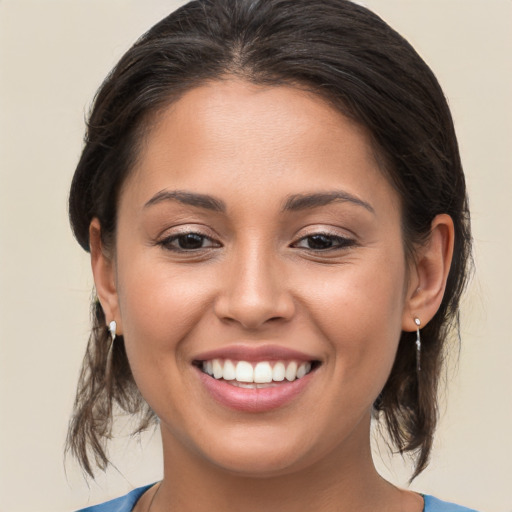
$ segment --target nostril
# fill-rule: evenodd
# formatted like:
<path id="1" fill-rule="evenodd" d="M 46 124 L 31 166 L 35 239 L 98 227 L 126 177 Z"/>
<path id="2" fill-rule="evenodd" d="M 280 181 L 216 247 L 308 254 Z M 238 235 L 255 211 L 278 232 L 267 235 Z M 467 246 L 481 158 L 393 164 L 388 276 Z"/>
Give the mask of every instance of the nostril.
<path id="1" fill-rule="evenodd" d="M 222 288 L 218 290 L 214 305 L 214 311 L 217 317 L 226 322 L 237 323 L 248 329 L 257 329 L 271 322 L 285 321 L 293 317 L 295 310 L 293 297 L 284 278 L 284 273 L 269 261 L 269 254 L 264 254 L 256 247 L 252 247 L 251 251 L 244 252 L 245 259 L 240 258 L 230 266 L 230 272 L 222 284 Z"/>
<path id="2" fill-rule="evenodd" d="M 283 307 L 278 304 L 272 304 L 268 302 L 261 304 L 251 303 L 247 301 L 234 301 L 231 305 L 227 301 L 223 304 L 219 301 L 215 308 L 215 312 L 218 318 L 223 322 L 232 324 L 237 323 L 248 329 L 257 329 L 271 323 L 283 322 L 288 320 L 293 316 L 294 308 L 289 306 Z"/>

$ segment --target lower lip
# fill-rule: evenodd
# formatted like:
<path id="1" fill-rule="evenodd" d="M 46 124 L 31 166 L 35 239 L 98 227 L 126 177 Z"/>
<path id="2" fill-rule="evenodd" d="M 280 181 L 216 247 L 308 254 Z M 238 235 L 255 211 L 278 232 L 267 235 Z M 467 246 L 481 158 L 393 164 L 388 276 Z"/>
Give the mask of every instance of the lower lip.
<path id="1" fill-rule="evenodd" d="M 291 382 L 285 381 L 275 386 L 264 388 L 243 388 L 235 386 L 223 380 L 218 380 L 197 369 L 201 382 L 213 398 L 223 406 L 240 411 L 258 413 L 268 411 L 282 407 L 293 401 L 303 392 L 310 382 L 315 372 L 310 373 L 301 378 Z"/>

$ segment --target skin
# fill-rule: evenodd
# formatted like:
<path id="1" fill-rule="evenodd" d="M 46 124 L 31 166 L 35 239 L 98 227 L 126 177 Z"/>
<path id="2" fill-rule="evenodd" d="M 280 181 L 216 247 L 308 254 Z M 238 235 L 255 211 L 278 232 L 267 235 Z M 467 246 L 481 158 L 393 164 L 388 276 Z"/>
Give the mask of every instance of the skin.
<path id="1" fill-rule="evenodd" d="M 135 510 L 156 510 L 332 511 L 422 511 L 421 496 L 395 488 L 378 475 L 371 459 L 369 434 L 372 405 L 390 373 L 402 330 L 415 331 L 414 317 L 426 324 L 438 308 L 443 294 L 453 246 L 453 224 L 447 215 L 435 217 L 429 242 L 418 249 L 413 262 L 406 260 L 400 222 L 400 199 L 379 168 L 365 131 L 315 96 L 291 87 L 261 87 L 233 79 L 193 88 L 157 118 L 135 168 L 120 193 L 115 251 L 101 247 L 99 221 L 93 220 L 90 230 L 92 263 L 97 292 L 109 322 L 113 318 L 124 338 L 131 367 L 140 391 L 160 419 L 164 453 L 164 480 L 141 498 Z M 274 344 L 310 353 L 321 363 L 301 395 L 279 409 L 256 414 L 234 410 L 215 402 L 203 387 L 191 362 L 198 353 L 232 345 Z M 348 194 L 353 198 L 293 211 L 282 211 L 290 196 L 334 191 Z M 225 204 L 225 211 L 216 211 L 170 198 L 155 200 L 158 193 L 178 191 L 211 195 Z M 177 235 L 191 232 L 201 234 L 199 250 L 180 250 Z M 314 250 L 312 236 L 321 232 L 330 250 Z"/>

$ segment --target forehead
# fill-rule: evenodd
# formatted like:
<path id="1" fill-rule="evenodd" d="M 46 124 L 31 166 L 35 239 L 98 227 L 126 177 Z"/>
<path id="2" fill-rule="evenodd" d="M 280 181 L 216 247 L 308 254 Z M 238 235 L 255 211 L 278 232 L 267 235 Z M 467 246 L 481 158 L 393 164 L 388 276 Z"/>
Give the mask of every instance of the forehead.
<path id="1" fill-rule="evenodd" d="M 138 163 L 128 181 L 136 185 L 139 194 L 148 196 L 165 188 L 190 188 L 191 184 L 201 192 L 221 191 L 229 187 L 255 194 L 272 184 L 291 193 L 301 193 L 303 188 L 323 190 L 341 185 L 347 188 L 377 189 L 383 185 L 389 187 L 378 165 L 369 136 L 362 127 L 342 114 L 319 96 L 292 86 L 260 86 L 237 80 L 227 80 L 209 83 L 191 90 L 160 113 L 148 134 L 138 159 Z"/>
<path id="2" fill-rule="evenodd" d="M 220 81 L 213 81 L 188 91 L 168 107 L 158 113 L 150 131 L 151 144 L 169 144 L 168 134 L 174 130 L 173 138 L 178 143 L 188 142 L 193 143 L 198 136 L 202 136 L 202 142 L 222 142 L 222 146 L 233 145 L 243 141 L 247 145 L 251 140 L 270 149 L 287 142 L 292 145 L 305 136 L 317 144 L 328 145 L 335 139 L 338 146 L 354 146 L 355 139 L 359 139 L 368 157 L 372 157 L 373 153 L 368 135 L 361 125 L 343 115 L 328 102 L 317 94 L 291 85 L 281 85 L 263 86 L 236 79 Z M 301 149 L 295 145 L 295 150 Z"/>

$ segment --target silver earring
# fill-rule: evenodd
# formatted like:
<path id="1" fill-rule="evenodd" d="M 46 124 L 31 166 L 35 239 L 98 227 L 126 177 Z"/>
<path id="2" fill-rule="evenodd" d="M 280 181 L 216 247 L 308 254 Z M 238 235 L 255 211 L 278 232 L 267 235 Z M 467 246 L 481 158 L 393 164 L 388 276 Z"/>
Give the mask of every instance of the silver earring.
<path id="1" fill-rule="evenodd" d="M 112 320 L 108 326 L 109 335 L 110 333 L 111 342 L 108 348 L 106 363 L 105 374 L 106 383 L 109 388 L 112 384 L 112 380 L 113 368 L 112 370 L 113 362 L 113 355 L 114 341 L 116 337 L 116 330 L 117 326 L 116 321 Z"/>
<path id="2" fill-rule="evenodd" d="M 108 330 L 109 328 L 110 335 L 112 342 L 113 343 L 116 337 L 116 331 L 117 325 L 115 320 L 112 320 L 109 325 Z"/>
<path id="3" fill-rule="evenodd" d="M 421 371 L 421 346 L 420 331 L 420 327 L 421 323 L 420 319 L 416 317 L 414 321 L 416 325 L 416 331 L 417 335 L 416 342 L 416 364 L 417 372 Z"/>

